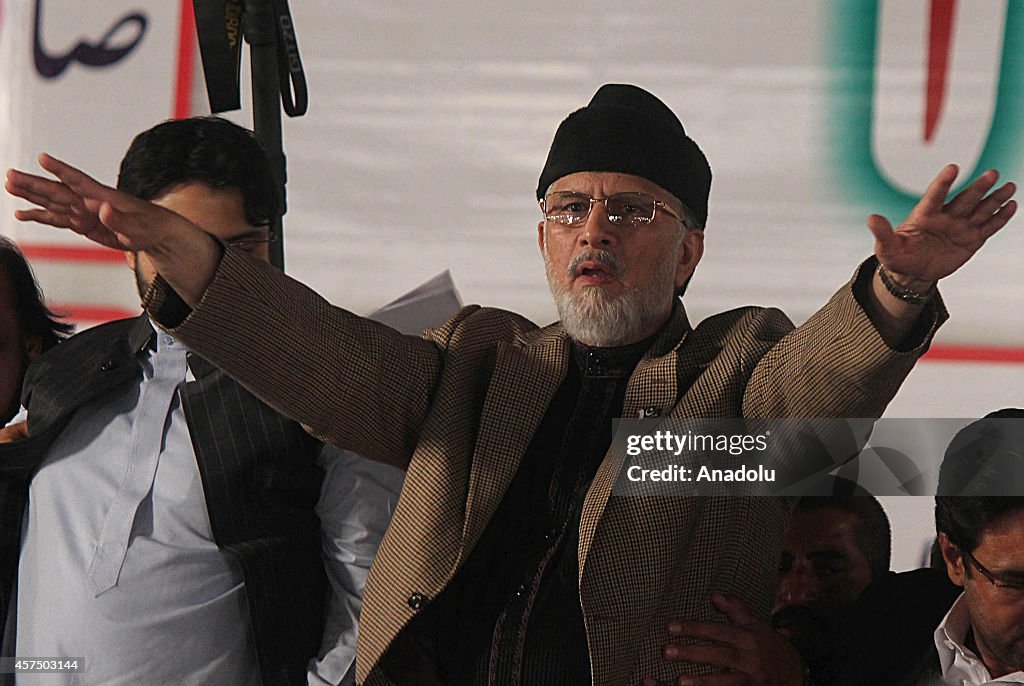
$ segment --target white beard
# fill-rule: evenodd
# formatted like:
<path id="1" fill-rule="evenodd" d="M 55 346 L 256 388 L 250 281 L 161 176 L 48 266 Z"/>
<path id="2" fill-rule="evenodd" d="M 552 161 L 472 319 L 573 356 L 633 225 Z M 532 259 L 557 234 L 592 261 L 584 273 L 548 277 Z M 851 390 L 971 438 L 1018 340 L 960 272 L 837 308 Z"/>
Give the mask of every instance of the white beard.
<path id="1" fill-rule="evenodd" d="M 666 303 L 670 303 L 674 290 L 675 264 L 673 260 L 666 259 L 644 284 L 623 292 L 616 296 L 611 296 L 600 286 L 587 287 L 575 292 L 556 277 L 554 269 L 545 248 L 544 255 L 547 277 L 563 327 L 571 338 L 586 345 L 601 347 L 616 347 L 636 342 L 653 333 L 666 317 Z M 621 277 L 626 273 L 625 266 L 611 253 L 600 249 L 577 256 L 568 267 L 568 272 L 573 276 L 577 267 L 583 260 L 596 260 L 613 267 L 616 276 Z M 679 251 L 677 245 L 672 255 Z"/>

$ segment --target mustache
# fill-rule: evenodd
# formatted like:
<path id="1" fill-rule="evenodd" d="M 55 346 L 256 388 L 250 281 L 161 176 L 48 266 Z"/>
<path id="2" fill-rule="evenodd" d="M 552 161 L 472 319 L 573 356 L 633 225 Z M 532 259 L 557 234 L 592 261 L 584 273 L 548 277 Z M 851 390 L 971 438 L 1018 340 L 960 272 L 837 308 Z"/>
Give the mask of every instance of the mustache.
<path id="1" fill-rule="evenodd" d="M 612 252 L 605 250 L 597 249 L 582 253 L 573 258 L 568 266 L 567 271 L 569 277 L 574 278 L 577 274 L 578 269 L 583 262 L 590 261 L 597 262 L 608 267 L 614 276 L 620 278 L 626 274 L 626 266 Z"/>

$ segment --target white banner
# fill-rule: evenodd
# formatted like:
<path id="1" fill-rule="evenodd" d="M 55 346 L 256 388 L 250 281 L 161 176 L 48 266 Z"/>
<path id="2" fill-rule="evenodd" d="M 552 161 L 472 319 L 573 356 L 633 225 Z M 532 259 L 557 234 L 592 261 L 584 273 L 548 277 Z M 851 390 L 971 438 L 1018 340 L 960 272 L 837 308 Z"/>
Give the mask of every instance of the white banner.
<path id="1" fill-rule="evenodd" d="M 686 300 L 692 318 L 750 303 L 780 306 L 799 322 L 826 300 L 873 248 L 864 220 L 873 211 L 900 221 L 921 189 L 946 161 L 957 161 L 969 175 L 997 165 L 1007 179 L 1023 176 L 1024 4 L 1019 0 L 980 0 L 970 3 L 866 0 L 840 3 L 653 0 L 628 6 L 607 0 L 551 2 L 455 2 L 433 7 L 409 0 L 369 3 L 308 0 L 290 3 L 311 94 L 308 116 L 283 122 L 289 169 L 289 210 L 285 223 L 287 269 L 338 303 L 364 313 L 447 268 L 466 300 L 517 310 L 543 324 L 555 318 L 536 244 L 535 184 L 553 134 L 562 117 L 586 103 L 602 82 L 630 82 L 648 88 L 670 105 L 709 157 L 714 175 L 705 254 Z M 110 181 L 132 134 L 173 113 L 179 3 L 155 2 L 27 0 L 5 7 L 2 49 L 9 121 L 0 128 L 5 165 L 26 164 L 39 148 L 56 151 Z M 953 315 L 936 344 L 938 350 L 992 349 L 997 359 L 1024 359 L 1024 291 L 1018 266 L 1024 243 L 1018 217 L 942 289 Z M 119 268 L 40 265 L 49 293 L 58 301 L 106 296 L 112 306 L 134 305 L 135 293 Z M 85 64 L 75 46 L 100 44 L 108 51 L 134 46 L 106 67 Z M 45 79 L 33 63 L 33 44 L 65 71 Z M 18 238 L 31 243 L 62 243 L 54 233 L 19 229 Z M 34 40 L 33 5 L 43 8 L 40 41 Z M 199 95 L 190 110 L 205 113 L 207 100 Z M 145 31 L 128 19 L 145 15 Z M 249 112 L 231 118 L 251 124 Z"/>
<path id="2" fill-rule="evenodd" d="M 179 3 L 156 0 L 21 0 L 4 4 L 0 23 L 0 85 L 6 117 L 0 120 L 0 153 L 5 167 L 34 168 L 36 155 L 45 149 L 87 169 L 106 182 L 114 182 L 120 158 L 136 133 L 175 113 L 180 12 Z M 10 215 L 21 204 L 4 194 L 0 206 L 3 218 L 0 231 L 14 236 L 29 257 L 53 304 L 85 325 L 138 312 L 138 297 L 121 253 L 99 249 L 68 232 L 16 224 Z"/>

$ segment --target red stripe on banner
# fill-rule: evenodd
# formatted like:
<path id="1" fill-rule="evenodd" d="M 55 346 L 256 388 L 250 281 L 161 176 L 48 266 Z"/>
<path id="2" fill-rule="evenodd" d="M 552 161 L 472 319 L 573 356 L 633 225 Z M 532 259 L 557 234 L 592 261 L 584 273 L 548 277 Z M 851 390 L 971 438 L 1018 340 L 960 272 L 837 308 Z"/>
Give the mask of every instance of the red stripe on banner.
<path id="1" fill-rule="evenodd" d="M 192 116 L 192 96 L 196 32 L 193 0 L 181 0 L 180 23 L 179 28 L 177 69 L 173 118 L 180 119 Z"/>
<path id="2" fill-rule="evenodd" d="M 22 252 L 30 261 L 34 259 L 44 261 L 116 264 L 125 264 L 124 252 L 102 247 L 87 247 L 65 246 L 38 244 L 18 244 Z"/>
<path id="3" fill-rule="evenodd" d="M 946 92 L 947 76 L 951 47 L 956 0 L 931 0 L 931 6 L 928 44 L 926 102 L 924 132 L 924 141 L 930 141 L 934 135 L 941 112 Z"/>
<path id="4" fill-rule="evenodd" d="M 80 322 L 103 323 L 114 320 L 138 316 L 139 311 L 116 307 L 108 307 L 68 303 L 57 303 L 50 306 L 52 310 L 62 315 L 66 315 L 71 321 Z"/>
<path id="5" fill-rule="evenodd" d="M 988 346 L 953 345 L 936 345 L 931 347 L 923 359 L 927 361 L 949 361 L 972 362 L 1008 363 L 1018 364 L 1024 362 L 1024 348 Z"/>

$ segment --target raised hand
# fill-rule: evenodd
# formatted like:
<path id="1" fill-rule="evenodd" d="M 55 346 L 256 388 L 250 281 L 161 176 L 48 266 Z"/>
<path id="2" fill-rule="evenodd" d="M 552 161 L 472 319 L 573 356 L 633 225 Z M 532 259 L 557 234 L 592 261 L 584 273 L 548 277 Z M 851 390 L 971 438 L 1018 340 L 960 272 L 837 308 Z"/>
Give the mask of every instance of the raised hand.
<path id="1" fill-rule="evenodd" d="M 1007 183 L 990 193 L 998 179 L 998 172 L 990 170 L 981 175 L 948 202 L 946 198 L 958 174 L 956 165 L 946 165 L 934 179 L 910 214 L 895 230 L 885 217 L 875 214 L 868 218 L 867 225 L 875 237 L 875 255 L 888 272 L 904 283 L 917 285 L 933 283 L 953 273 L 970 259 L 990 237 L 1006 225 L 1017 209 L 1017 202 L 1011 199 L 1017 189 L 1013 183 Z"/>
<path id="2" fill-rule="evenodd" d="M 55 176 L 57 181 L 16 170 L 8 170 L 5 187 L 8 192 L 38 206 L 33 209 L 16 211 L 15 217 L 22 221 L 31 221 L 74 231 L 99 244 L 116 249 L 147 251 L 159 246 L 169 235 L 199 231 L 193 224 L 171 211 L 104 185 L 78 169 L 44 153 L 39 156 L 39 166 Z"/>
<path id="3" fill-rule="evenodd" d="M 55 176 L 55 180 L 15 170 L 8 170 L 5 187 L 8 192 L 37 206 L 33 209 L 16 211 L 15 218 L 72 230 L 99 244 L 112 248 L 146 253 L 158 273 L 191 305 L 196 304 L 212 279 L 221 255 L 220 248 L 211 236 L 179 214 L 154 203 L 126 194 L 99 182 L 83 172 L 44 153 L 39 158 L 40 167 Z"/>

